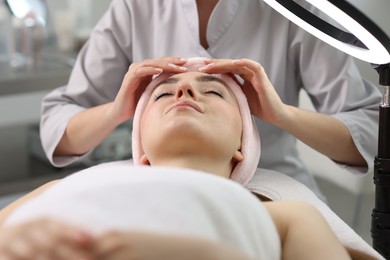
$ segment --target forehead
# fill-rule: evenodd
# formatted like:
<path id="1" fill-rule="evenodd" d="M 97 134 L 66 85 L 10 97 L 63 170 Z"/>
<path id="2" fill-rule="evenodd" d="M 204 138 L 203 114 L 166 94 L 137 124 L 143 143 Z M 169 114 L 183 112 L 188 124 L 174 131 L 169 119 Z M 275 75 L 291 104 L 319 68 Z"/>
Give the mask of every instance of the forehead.
<path id="1" fill-rule="evenodd" d="M 185 80 L 194 80 L 201 83 L 204 82 L 216 82 L 224 86 L 228 89 L 230 90 L 228 86 L 224 81 L 219 78 L 212 75 L 198 72 L 185 72 L 187 73 L 176 74 L 163 80 L 156 85 L 155 88 L 159 87 L 160 85 L 169 84 L 175 84 Z"/>

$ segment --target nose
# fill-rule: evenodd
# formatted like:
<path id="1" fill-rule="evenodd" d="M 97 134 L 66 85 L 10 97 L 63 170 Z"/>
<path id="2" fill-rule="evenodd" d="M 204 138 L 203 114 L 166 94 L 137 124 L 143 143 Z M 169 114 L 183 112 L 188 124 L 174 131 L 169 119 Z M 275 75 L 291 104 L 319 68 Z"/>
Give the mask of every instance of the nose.
<path id="1" fill-rule="evenodd" d="M 177 87 L 176 92 L 176 99 L 180 99 L 189 98 L 196 100 L 196 93 L 191 84 L 187 83 L 182 83 Z"/>

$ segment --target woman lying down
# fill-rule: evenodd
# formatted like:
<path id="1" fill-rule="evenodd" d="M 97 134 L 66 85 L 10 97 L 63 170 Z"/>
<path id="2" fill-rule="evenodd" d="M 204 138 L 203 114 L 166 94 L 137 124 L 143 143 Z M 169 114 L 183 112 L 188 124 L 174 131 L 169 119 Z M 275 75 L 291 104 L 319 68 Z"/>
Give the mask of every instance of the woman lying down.
<path id="1" fill-rule="evenodd" d="M 234 79 L 228 74 L 211 75 L 200 72 L 198 68 L 204 66 L 203 59 L 196 58 L 188 61 L 185 65 L 187 72 L 179 73 L 162 73 L 147 86 L 138 103 L 133 122 L 133 165 L 128 161 L 106 163 L 76 173 L 61 180 L 49 183 L 17 201 L 0 212 L 0 259 L 217 259 L 379 259 L 379 255 L 366 244 L 357 239 L 357 244 L 361 243 L 362 249 L 351 247 L 336 235 L 321 212 L 309 203 L 297 200 L 271 201 L 263 202 L 250 191 L 251 179 L 255 173 L 260 154 L 260 141 L 245 96 Z M 143 77 L 170 71 L 169 58 L 140 62 L 131 67 L 123 84 L 131 86 L 126 80 L 137 82 Z M 259 76 L 258 67 L 251 61 L 245 60 L 234 64 Z M 271 179 L 283 175 L 266 172 Z M 268 191 L 278 189 L 270 185 Z"/>

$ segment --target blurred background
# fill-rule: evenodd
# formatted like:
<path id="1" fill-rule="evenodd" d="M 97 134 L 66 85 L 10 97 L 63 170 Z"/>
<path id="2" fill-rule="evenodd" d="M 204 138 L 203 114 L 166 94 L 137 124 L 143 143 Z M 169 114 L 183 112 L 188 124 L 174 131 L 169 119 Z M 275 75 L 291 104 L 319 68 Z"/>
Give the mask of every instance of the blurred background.
<path id="1" fill-rule="evenodd" d="M 111 0 L 70 0 L 64 1 L 46 0 L 0 0 L 0 146 L 0 208 L 26 192 L 31 190 L 49 180 L 62 177 L 79 169 L 101 162 L 119 159 L 125 159 L 131 157 L 130 128 L 120 128 L 101 145 L 98 149 L 82 162 L 62 169 L 56 169 L 48 164 L 42 153 L 38 132 L 40 112 L 40 103 L 43 96 L 56 87 L 66 84 L 78 52 L 89 36 L 91 30 L 109 6 Z M 361 177 L 353 176 L 326 158 L 300 143 L 299 149 L 328 199 L 329 206 L 371 244 L 369 229 L 374 199 L 374 187 L 371 174 Z M 375 21 L 386 33 L 390 35 L 390 19 L 387 12 L 390 8 L 390 0 L 348 0 Z M 368 63 L 357 61 L 359 68 L 364 76 L 379 87 L 377 74 Z M 301 107 L 312 109 L 311 103 L 303 91 Z"/>
<path id="2" fill-rule="evenodd" d="M 92 28 L 103 14 L 110 4 L 111 0 L 70 0 L 64 1 L 46 0 L 0 0 L 0 67 L 0 183 L 7 183 L 6 187 L 0 184 L 0 195 L 7 193 L 11 190 L 17 190 L 26 188 L 12 188 L 9 182 L 16 183 L 36 175 L 45 175 L 55 169 L 47 166 L 41 154 L 38 134 L 38 125 L 40 114 L 40 104 L 42 97 L 54 88 L 66 84 L 78 52 L 81 47 L 88 38 Z"/>

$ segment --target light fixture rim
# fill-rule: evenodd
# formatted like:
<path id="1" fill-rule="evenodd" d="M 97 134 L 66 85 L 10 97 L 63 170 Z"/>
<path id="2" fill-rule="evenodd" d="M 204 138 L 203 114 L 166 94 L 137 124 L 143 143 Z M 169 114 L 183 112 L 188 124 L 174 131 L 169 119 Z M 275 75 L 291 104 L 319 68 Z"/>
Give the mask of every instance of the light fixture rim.
<path id="1" fill-rule="evenodd" d="M 324 31 L 324 27 L 319 29 L 323 24 L 319 24 L 318 19 L 330 26 L 326 30 L 333 26 L 320 18 L 292 0 L 263 0 L 263 1 L 287 18 L 310 33 L 338 49 L 348 54 L 357 58 L 373 64 L 386 64 L 390 63 L 390 39 L 385 32 L 363 13 L 351 4 L 343 0 L 314 0 L 316 1 L 304 0 L 330 17 L 333 15 L 318 7 L 319 3 L 330 7 L 334 10 L 341 11 L 347 17 L 353 20 L 361 30 L 354 31 L 354 28 L 349 28 L 349 32 L 340 31 L 344 33 L 353 35 L 358 41 L 364 43 L 364 47 L 344 42 L 330 34 L 329 31 Z M 366 34 L 363 40 L 361 35 L 355 35 L 362 31 Z M 343 20 L 337 20 L 337 17 L 333 19 L 341 25 L 343 25 Z"/>

